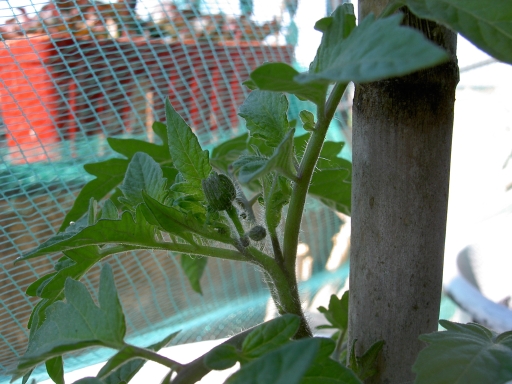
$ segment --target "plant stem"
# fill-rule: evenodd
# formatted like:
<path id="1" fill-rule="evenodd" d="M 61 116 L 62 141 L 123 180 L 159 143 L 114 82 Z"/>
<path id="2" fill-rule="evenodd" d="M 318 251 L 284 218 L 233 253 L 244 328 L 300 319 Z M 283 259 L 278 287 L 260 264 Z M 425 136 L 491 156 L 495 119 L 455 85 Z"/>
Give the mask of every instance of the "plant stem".
<path id="1" fill-rule="evenodd" d="M 347 329 L 346 328 L 341 331 L 341 332 L 336 343 L 336 345 L 334 353 L 334 359 L 341 362 L 340 360 L 340 356 L 342 351 L 343 341 L 345 337 Z"/>
<path id="2" fill-rule="evenodd" d="M 254 202 L 251 200 L 253 199 L 249 200 L 247 198 L 241 190 L 241 187 L 237 194 L 236 201 L 236 202 L 240 204 L 245 211 L 247 215 L 248 220 L 251 221 L 255 221 L 256 219 L 253 208 L 252 206 Z"/>
<path id="3" fill-rule="evenodd" d="M 285 224 L 284 241 L 284 256 L 285 266 L 288 273 L 295 274 L 295 265 L 298 242 L 301 220 L 307 194 L 313 173 L 326 136 L 327 131 L 335 111 L 339 103 L 347 85 L 338 83 L 334 87 L 325 105 L 318 105 L 318 120 L 316 124 L 299 167 L 298 176 L 298 180 L 294 184 Z"/>
<path id="4" fill-rule="evenodd" d="M 270 237 L 275 259 L 282 270 L 284 270 L 284 260 L 282 250 L 276 230 L 278 222 L 277 224 L 273 218 L 274 212 L 271 213 L 272 209 L 266 209 L 265 214 L 265 218 L 267 229 Z M 272 184 L 270 188 L 270 191 L 266 191 L 266 183 L 263 183 L 263 185 L 265 200 L 271 199 L 274 194 L 276 187 L 278 182 L 279 176 L 275 176 L 272 181 Z"/>
<path id="5" fill-rule="evenodd" d="M 152 351 L 147 349 L 141 348 L 131 345 L 128 346 L 133 350 L 134 354 L 147 360 L 151 360 L 174 370 L 178 372 L 185 367 L 184 365 L 156 353 Z"/>
<path id="6" fill-rule="evenodd" d="M 298 339 L 308 337 L 312 337 L 312 333 L 303 311 L 301 305 L 295 273 L 289 274 L 279 265 L 276 260 L 264 254 L 254 247 L 250 247 L 249 251 L 260 264 L 270 278 L 271 282 L 267 283 L 272 293 L 272 297 L 281 315 L 287 313 L 294 314 L 300 317 L 301 321 L 300 327 L 295 336 Z"/>
<path id="7" fill-rule="evenodd" d="M 274 257 L 276 261 L 281 268 L 284 268 L 284 261 L 282 252 L 278 237 L 276 231 L 272 228 L 273 229 L 268 229 L 274 254 Z"/>
<path id="8" fill-rule="evenodd" d="M 224 259 L 228 260 L 241 261 L 247 261 L 247 258 L 243 254 L 236 250 L 231 249 L 203 246 L 185 244 L 177 243 L 167 243 L 160 243 L 159 242 L 157 246 L 153 246 L 149 249 L 158 249 L 170 251 L 178 253 L 184 253 L 193 255 L 206 256 Z M 143 249 L 142 247 L 137 249 Z"/>
<path id="9" fill-rule="evenodd" d="M 232 204 L 226 211 L 226 212 L 234 225 L 236 229 L 239 236 L 243 238 L 245 231 L 240 221 L 237 210 L 236 209 Z"/>
<path id="10" fill-rule="evenodd" d="M 285 225 L 283 249 L 284 268 L 282 272 L 286 282 L 276 281 L 276 277 L 272 276 L 281 305 L 286 312 L 299 315 L 301 319 L 301 324 L 296 338 L 311 337 L 312 333 L 306 320 L 302 309 L 295 270 L 296 258 L 301 221 L 307 194 L 314 170 L 324 142 L 327 131 L 347 84 L 336 84 L 333 89 L 325 105 L 318 105 L 318 120 L 300 164 L 296 180 L 293 187 Z"/>
<path id="11" fill-rule="evenodd" d="M 261 195 L 261 193 L 257 193 L 257 194 L 252 197 L 252 198 L 248 200 L 248 204 L 252 207 L 258 200 L 258 199 Z"/>
<path id="12" fill-rule="evenodd" d="M 204 362 L 204 355 L 187 364 L 179 371 L 177 377 L 171 382 L 174 384 L 192 384 L 198 381 L 211 371 L 211 369 L 207 367 Z M 222 345 L 231 345 L 238 349 L 241 349 L 243 342 L 249 333 L 252 332 L 253 328 L 250 328 L 232 337 L 221 344 Z"/>

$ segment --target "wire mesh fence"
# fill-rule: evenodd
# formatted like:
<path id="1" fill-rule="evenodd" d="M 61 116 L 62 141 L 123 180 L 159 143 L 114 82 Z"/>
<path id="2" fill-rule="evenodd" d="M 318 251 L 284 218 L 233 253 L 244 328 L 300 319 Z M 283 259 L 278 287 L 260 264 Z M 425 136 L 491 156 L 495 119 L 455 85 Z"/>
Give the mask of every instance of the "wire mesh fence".
<path id="1" fill-rule="evenodd" d="M 7 380 L 6 371 L 25 349 L 28 335 L 26 325 L 36 300 L 23 294 L 29 284 L 52 269 L 57 257 L 49 257 L 26 263 L 13 264 L 16 257 L 33 248 L 56 232 L 79 190 L 92 177 L 83 170 L 84 164 L 115 156 L 105 142 L 111 136 L 144 138 L 150 141 L 158 140 L 152 130 L 153 121 L 165 121 L 164 104 L 166 97 L 195 131 L 205 148 L 246 131 L 236 110 L 249 92 L 241 85 L 252 69 L 267 61 L 279 61 L 297 65 L 294 53 L 298 29 L 294 22 L 298 2 L 288 1 L 270 6 L 266 21 L 254 17 L 254 7 L 266 7 L 269 2 L 233 1 L 178 1 L 174 2 L 128 1 L 113 3 L 83 0 L 58 1 L 44 3 L 31 2 L 23 8 L 13 1 L 0 2 L 0 73 L 0 381 Z M 221 337 L 263 320 L 269 295 L 258 271 L 242 264 L 211 260 L 203 278 L 203 295 L 195 294 L 180 271 L 179 256 L 161 252 L 140 251 L 117 255 L 108 260 L 114 267 L 116 282 L 127 317 L 128 334 L 133 338 L 148 334 L 164 326 L 184 330 L 176 343 Z M 309 248 L 306 278 L 335 276 L 341 285 L 339 274 L 323 274 L 333 245 L 332 239 L 343 223 L 338 216 L 313 202 L 308 202 L 301 241 Z M 339 117 L 333 138 L 340 139 L 350 120 L 348 103 Z M 83 280 L 93 293 L 97 291 L 99 269 L 96 265 Z M 93 357 L 70 359 L 66 367 L 77 367 L 102 358 L 101 352 Z M 290 101 L 290 118 L 296 117 L 300 109 L 313 108 L 295 99 Z M 319 287 L 312 282 L 305 290 L 311 294 Z M 227 307 L 233 320 L 225 323 Z"/>

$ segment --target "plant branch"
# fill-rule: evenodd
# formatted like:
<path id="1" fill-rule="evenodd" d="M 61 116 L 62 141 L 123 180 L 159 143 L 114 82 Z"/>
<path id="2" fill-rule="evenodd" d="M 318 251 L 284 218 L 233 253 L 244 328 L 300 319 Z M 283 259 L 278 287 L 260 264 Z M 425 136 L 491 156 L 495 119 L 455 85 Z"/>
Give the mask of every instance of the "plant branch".
<path id="1" fill-rule="evenodd" d="M 261 195 L 261 193 L 257 193 L 257 194 L 252 197 L 252 198 L 248 200 L 248 204 L 252 207 L 258 200 L 258 199 Z M 512 155 L 511 153 L 511 157 L 512 159 Z"/>
<path id="2" fill-rule="evenodd" d="M 204 246 L 192 245 L 188 244 L 176 243 L 165 242 L 163 243 L 159 242 L 157 246 L 152 246 L 151 249 L 157 249 L 166 250 L 179 253 L 184 253 L 194 255 L 207 256 L 211 257 L 237 261 L 247 261 L 247 259 L 241 252 L 232 249 Z"/>
<path id="3" fill-rule="evenodd" d="M 281 268 L 284 268 L 284 261 L 280 243 L 276 232 L 274 228 L 270 229 L 271 228 L 268 229 L 274 254 L 274 257 L 276 261 Z"/>
<path id="4" fill-rule="evenodd" d="M 251 246 L 245 249 L 252 257 L 254 262 L 261 267 L 266 271 L 273 276 L 277 276 L 282 273 L 275 260 L 271 257 L 253 246 Z"/>
<path id="5" fill-rule="evenodd" d="M 249 220 L 251 221 L 255 221 L 255 216 L 254 212 L 253 207 L 252 207 L 254 203 L 252 200 L 248 200 L 239 184 L 233 176 L 232 179 L 234 179 L 234 182 L 237 187 L 237 191 L 236 202 L 244 209 L 247 214 Z"/>
<path id="6" fill-rule="evenodd" d="M 278 238 L 276 230 L 276 223 L 274 223 L 275 219 L 271 219 L 275 212 L 271 212 L 273 209 L 265 209 L 265 218 L 267 229 L 269 233 L 274 254 L 274 257 L 281 269 L 284 271 L 284 260 L 281 245 Z M 271 199 L 275 192 L 276 187 L 278 180 L 278 175 L 273 178 L 272 184 L 270 188 L 270 192 L 265 191 L 265 200 Z M 265 183 L 263 183 L 264 188 L 265 190 Z"/>
<path id="7" fill-rule="evenodd" d="M 226 211 L 226 212 L 234 225 L 240 238 L 244 236 L 245 231 L 240 221 L 237 210 L 236 209 L 232 204 Z"/>
<path id="8" fill-rule="evenodd" d="M 347 85 L 338 83 L 334 87 L 325 105 L 318 105 L 318 120 L 316 124 L 299 167 L 298 175 L 298 181 L 294 184 L 285 224 L 284 241 L 284 258 L 286 269 L 289 274 L 295 273 L 295 265 L 298 242 L 301 220 L 307 194 L 313 173 L 326 136 L 327 131 L 335 111 L 339 103 Z"/>
<path id="9" fill-rule="evenodd" d="M 178 372 L 184 368 L 185 366 L 173 360 L 147 349 L 138 347 L 131 345 L 128 346 L 134 351 L 134 353 L 138 356 L 147 360 L 151 360 L 174 370 Z"/>
<path id="10" fill-rule="evenodd" d="M 251 247 L 250 252 L 258 256 L 254 257 L 260 262 L 260 266 L 263 268 L 270 278 L 270 282 L 266 282 L 272 293 L 272 297 L 281 315 L 287 313 L 294 314 L 300 317 L 301 323 L 298 331 L 294 337 L 298 339 L 306 337 L 312 337 L 312 333 L 303 311 L 301 305 L 295 273 L 290 274 L 279 265 L 276 260 L 270 257 L 253 247 Z"/>
<path id="11" fill-rule="evenodd" d="M 207 374 L 212 370 L 206 366 L 204 362 L 204 355 L 203 355 L 191 362 L 183 366 L 176 377 L 172 382 L 172 384 L 190 384 L 195 383 L 203 378 Z M 238 349 L 241 349 L 243 342 L 247 336 L 254 328 L 254 327 L 246 330 L 232 337 L 221 344 L 222 345 L 231 345 Z"/>

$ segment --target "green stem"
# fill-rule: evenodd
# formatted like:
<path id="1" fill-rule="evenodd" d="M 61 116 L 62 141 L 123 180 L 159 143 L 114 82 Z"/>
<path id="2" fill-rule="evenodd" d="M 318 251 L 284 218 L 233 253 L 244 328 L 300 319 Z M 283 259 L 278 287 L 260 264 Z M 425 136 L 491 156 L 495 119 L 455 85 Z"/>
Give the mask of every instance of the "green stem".
<path id="1" fill-rule="evenodd" d="M 295 336 L 296 339 L 307 337 L 312 337 L 312 333 L 304 314 L 298 292 L 298 288 L 294 272 L 290 275 L 278 265 L 277 261 L 260 251 L 254 247 L 250 247 L 248 250 L 254 257 L 258 264 L 263 268 L 270 278 L 272 284 L 268 284 L 270 289 L 274 289 L 272 297 L 281 315 L 287 313 L 294 314 L 300 317 L 301 321 L 300 327 Z"/>
<path id="2" fill-rule="evenodd" d="M 236 202 L 240 204 L 245 211 L 247 215 L 248 220 L 251 221 L 255 221 L 256 219 L 252 205 L 251 201 L 247 199 L 247 198 L 243 192 L 239 191 L 236 198 Z"/>
<path id="3" fill-rule="evenodd" d="M 282 252 L 278 237 L 275 229 L 274 228 L 270 228 L 268 229 L 274 254 L 274 257 L 276 261 L 281 268 L 284 268 L 284 261 Z"/>
<path id="4" fill-rule="evenodd" d="M 335 349 L 334 354 L 334 358 L 336 361 L 340 361 L 340 356 L 342 351 L 343 341 L 345 337 L 347 329 L 343 329 L 340 334 L 338 340 L 337 340 Z"/>
<path id="5" fill-rule="evenodd" d="M 296 257 L 301 221 L 306 198 L 313 173 L 324 142 L 327 131 L 335 111 L 340 101 L 347 84 L 341 84 L 337 83 L 333 89 L 325 106 L 318 104 L 318 120 L 316 124 L 299 167 L 298 175 L 298 181 L 294 184 L 285 224 L 284 239 L 284 260 L 286 269 L 289 274 L 295 274 L 295 269 Z"/>
<path id="6" fill-rule="evenodd" d="M 277 264 L 274 258 L 271 257 L 253 246 L 251 246 L 246 248 L 246 250 L 251 256 L 254 261 L 254 263 L 258 265 L 266 271 L 272 276 L 278 277 L 282 275 L 282 271 Z"/>
<path id="7" fill-rule="evenodd" d="M 241 261 L 247 261 L 247 259 L 240 251 L 225 248 L 221 248 L 204 246 L 193 245 L 176 243 L 158 243 L 158 246 L 153 246 L 147 249 L 157 249 L 170 251 L 178 253 L 184 253 L 194 255 L 206 256 L 228 260 Z"/>
<path id="8" fill-rule="evenodd" d="M 232 204 L 226 211 L 226 212 L 234 225 L 236 229 L 239 236 L 239 237 L 243 237 L 245 233 L 245 231 L 240 221 L 237 210 L 236 209 Z"/>
<path id="9" fill-rule="evenodd" d="M 284 260 L 282 250 L 277 233 L 276 228 L 278 223 L 275 223 L 275 219 L 272 219 L 275 213 L 270 209 L 265 210 L 265 219 L 268 232 L 270 237 L 275 259 L 280 267 L 284 270 Z M 269 191 L 265 190 L 266 183 L 262 183 L 264 191 L 265 201 L 270 200 L 274 194 L 278 182 L 279 176 L 276 175 L 273 179 L 272 184 Z"/>
<path id="10" fill-rule="evenodd" d="M 153 361 L 172 369 L 178 372 L 183 369 L 184 365 L 156 353 L 152 351 L 147 349 L 141 348 L 131 345 L 128 346 L 133 350 L 134 354 L 144 359 Z"/>
<path id="11" fill-rule="evenodd" d="M 172 384 L 190 384 L 195 383 L 211 371 L 211 369 L 207 367 L 204 362 L 204 354 L 195 360 L 185 365 L 178 373 L 178 374 L 172 382 Z M 249 333 L 253 331 L 254 328 L 250 328 L 232 337 L 221 344 L 222 345 L 232 345 L 237 349 L 241 349 L 243 342 Z"/>
<path id="12" fill-rule="evenodd" d="M 252 197 L 252 198 L 248 200 L 248 204 L 252 207 L 258 200 L 258 199 L 261 195 L 261 193 L 257 193 L 257 194 Z"/>

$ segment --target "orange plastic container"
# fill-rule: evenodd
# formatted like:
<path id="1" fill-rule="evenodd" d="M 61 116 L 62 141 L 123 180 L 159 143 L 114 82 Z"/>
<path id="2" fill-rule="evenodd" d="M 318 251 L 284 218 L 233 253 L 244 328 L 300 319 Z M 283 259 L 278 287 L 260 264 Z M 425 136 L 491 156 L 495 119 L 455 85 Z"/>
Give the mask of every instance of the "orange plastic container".
<path id="1" fill-rule="evenodd" d="M 76 39 L 64 34 L 60 35 L 32 37 L 0 43 L 0 112 L 7 131 L 10 162 L 17 164 L 56 159 L 59 154 L 59 140 L 73 140 L 77 131 L 90 135 L 101 133 L 114 134 L 132 131 L 130 116 L 134 113 L 151 113 L 156 120 L 165 121 L 164 100 L 166 96 L 198 134 L 214 130 L 229 130 L 238 127 L 237 111 L 247 92 L 240 83 L 248 78 L 250 71 L 265 61 L 272 60 L 290 62 L 293 54 L 293 46 L 265 46 L 260 44 L 235 41 L 218 44 L 191 41 L 168 43 L 160 39 L 149 40 L 139 37 L 100 40 Z M 141 92 L 137 87 L 138 81 L 145 79 L 151 83 L 145 94 L 152 94 L 150 108 L 135 108 L 134 102 Z M 144 116 L 138 116 L 138 120 L 144 120 Z"/>
<path id="2" fill-rule="evenodd" d="M 55 51 L 54 47 L 47 36 L 15 40 L 10 40 L 0 43 L 0 112 L 6 128 L 9 151 L 10 161 L 17 164 L 28 162 L 44 161 L 56 156 L 54 144 L 59 141 L 59 135 L 57 130 L 56 113 L 60 102 L 60 98 L 56 90 L 51 74 L 45 65 L 45 60 L 54 55 Z"/>

